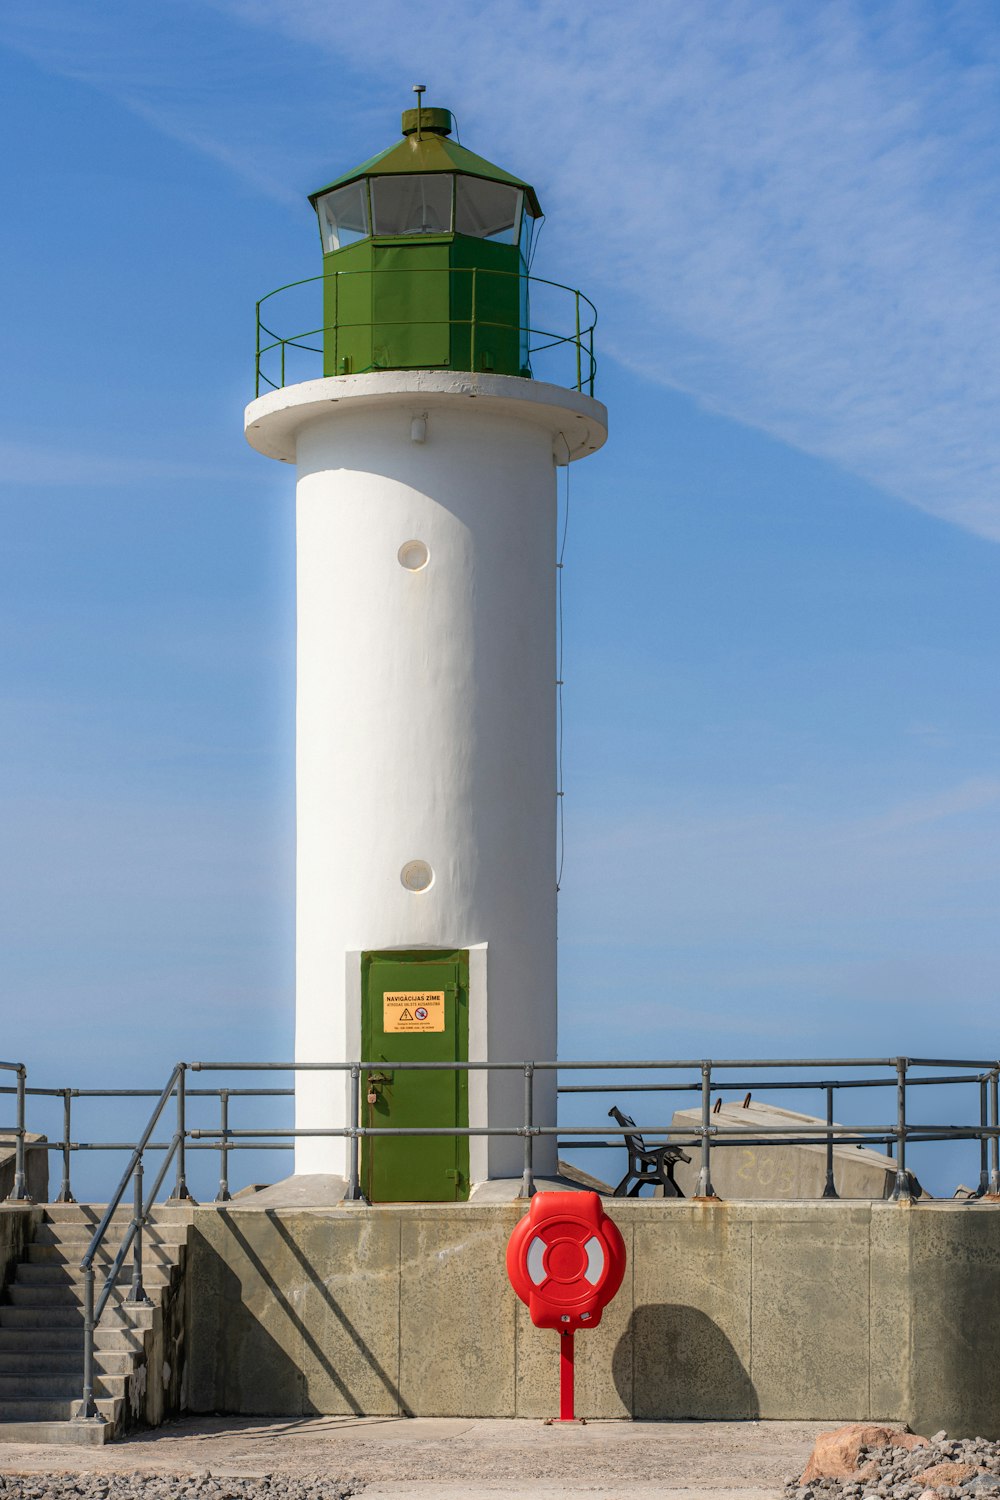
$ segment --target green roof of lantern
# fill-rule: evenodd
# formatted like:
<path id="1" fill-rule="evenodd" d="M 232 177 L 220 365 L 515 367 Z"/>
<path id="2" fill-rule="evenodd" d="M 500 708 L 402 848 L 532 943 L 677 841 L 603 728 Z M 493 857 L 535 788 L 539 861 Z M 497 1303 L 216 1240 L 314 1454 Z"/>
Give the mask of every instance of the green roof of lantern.
<path id="1" fill-rule="evenodd" d="M 403 139 L 354 169 L 340 176 L 308 196 L 313 205 L 322 194 L 363 177 L 429 172 L 457 172 L 511 185 L 524 190 L 529 213 L 534 217 L 540 217 L 542 212 L 533 187 L 451 140 L 438 129 L 424 125 L 421 140 L 413 133 L 407 133 Z M 424 108 L 423 117 L 448 113 Z M 415 115 L 416 111 L 407 111 L 407 115 Z"/>

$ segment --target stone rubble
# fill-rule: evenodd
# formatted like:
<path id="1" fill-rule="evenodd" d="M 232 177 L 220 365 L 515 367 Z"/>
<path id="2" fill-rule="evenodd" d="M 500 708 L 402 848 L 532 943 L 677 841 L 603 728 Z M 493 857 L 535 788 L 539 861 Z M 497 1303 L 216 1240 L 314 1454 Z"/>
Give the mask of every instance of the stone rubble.
<path id="1" fill-rule="evenodd" d="M 1000 1500 L 1000 1442 L 980 1438 L 952 1439 L 943 1431 L 926 1440 L 902 1430 L 858 1424 L 821 1436 L 803 1474 L 785 1479 L 785 1500 Z"/>
<path id="2" fill-rule="evenodd" d="M 360 1493 L 364 1486 L 356 1479 L 340 1480 L 321 1475 L 303 1476 L 269 1474 L 253 1477 L 215 1476 L 207 1470 L 188 1475 L 43 1473 L 0 1474 L 0 1500 L 346 1500 Z"/>

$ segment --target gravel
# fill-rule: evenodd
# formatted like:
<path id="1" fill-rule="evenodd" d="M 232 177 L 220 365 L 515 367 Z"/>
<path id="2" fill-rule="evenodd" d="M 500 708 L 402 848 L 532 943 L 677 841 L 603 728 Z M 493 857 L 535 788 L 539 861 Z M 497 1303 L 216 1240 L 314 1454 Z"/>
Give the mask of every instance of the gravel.
<path id="1" fill-rule="evenodd" d="M 926 1494 L 944 1500 L 1000 1500 L 1000 1443 L 980 1438 L 951 1440 L 945 1432 L 938 1432 L 929 1441 L 929 1446 L 908 1450 L 901 1448 L 862 1448 L 858 1461 L 859 1469 L 872 1462 L 877 1468 L 862 1481 L 853 1476 L 814 1479 L 802 1486 L 798 1475 L 786 1477 L 784 1489 L 786 1500 L 917 1500 Z M 933 1477 L 926 1482 L 920 1477 L 929 1469 L 941 1463 L 959 1463 L 972 1465 L 982 1471 L 959 1485 L 935 1484 Z"/>
<path id="2" fill-rule="evenodd" d="M 86 1475 L 60 1473 L 0 1474 L 0 1500 L 346 1500 L 360 1493 L 363 1487 L 356 1479 L 339 1480 L 320 1475 L 295 1477 L 273 1474 L 244 1478 L 229 1476 L 214 1477 L 208 1470 L 193 1474 L 172 1476 L 133 1473 Z"/>

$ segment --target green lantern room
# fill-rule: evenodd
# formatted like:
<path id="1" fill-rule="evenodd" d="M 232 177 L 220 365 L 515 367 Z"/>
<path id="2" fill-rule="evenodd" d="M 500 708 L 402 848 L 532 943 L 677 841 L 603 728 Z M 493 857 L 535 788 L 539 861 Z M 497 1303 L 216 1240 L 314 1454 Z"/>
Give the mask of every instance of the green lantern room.
<path id="1" fill-rule="evenodd" d="M 324 261 L 323 350 L 325 376 L 381 369 L 444 369 L 528 376 L 528 269 L 532 236 L 542 213 L 533 187 L 452 141 L 453 119 L 448 109 L 418 107 L 402 113 L 402 141 L 309 196 L 318 214 Z"/>

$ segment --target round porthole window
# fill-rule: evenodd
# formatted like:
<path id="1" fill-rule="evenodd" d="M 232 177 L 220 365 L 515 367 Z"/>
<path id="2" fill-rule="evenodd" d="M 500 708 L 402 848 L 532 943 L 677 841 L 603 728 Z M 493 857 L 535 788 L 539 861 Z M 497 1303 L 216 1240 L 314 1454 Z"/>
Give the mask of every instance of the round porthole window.
<path id="1" fill-rule="evenodd" d="M 403 543 L 398 550 L 397 557 L 401 566 L 408 571 L 419 571 L 427 565 L 429 558 L 429 552 L 427 546 L 421 541 L 413 539 Z"/>
<path id="2" fill-rule="evenodd" d="M 406 863 L 401 872 L 401 882 L 406 890 L 416 893 L 420 893 L 429 889 L 434 882 L 434 873 L 432 868 L 427 862 L 420 860 L 416 860 Z"/>

